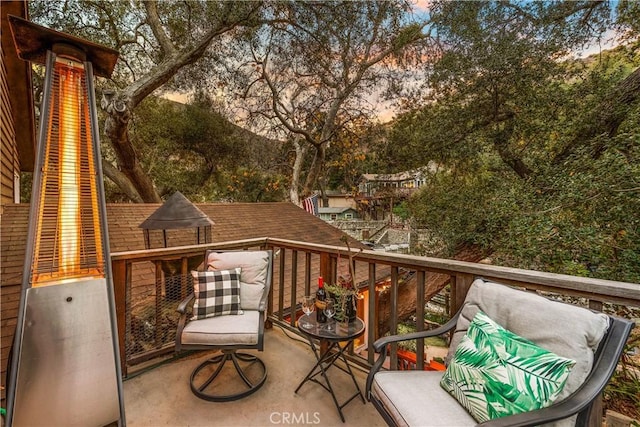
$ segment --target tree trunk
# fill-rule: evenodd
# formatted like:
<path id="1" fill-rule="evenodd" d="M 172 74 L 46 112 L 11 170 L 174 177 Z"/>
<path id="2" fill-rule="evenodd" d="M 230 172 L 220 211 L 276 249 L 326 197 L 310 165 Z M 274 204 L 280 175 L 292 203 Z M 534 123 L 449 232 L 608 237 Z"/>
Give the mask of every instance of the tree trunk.
<path id="1" fill-rule="evenodd" d="M 324 164 L 326 151 L 326 143 L 322 143 L 315 146 L 316 152 L 311 166 L 305 182 L 303 190 L 303 194 L 310 194 L 313 190 L 321 173 Z"/>
<path id="2" fill-rule="evenodd" d="M 295 158 L 292 172 L 292 176 L 289 191 L 290 202 L 300 206 L 300 196 L 299 192 L 300 178 L 302 171 L 302 166 L 304 159 L 306 148 L 304 144 L 300 139 L 296 137 L 294 141 L 295 153 Z"/>
<path id="3" fill-rule="evenodd" d="M 104 173 L 120 190 L 122 190 L 129 199 L 136 203 L 141 203 L 143 202 L 140 196 L 135 188 L 131 183 L 127 177 L 116 168 L 107 161 L 103 160 L 102 165 Z"/>
<path id="4" fill-rule="evenodd" d="M 160 203 L 161 199 L 156 191 L 150 178 L 141 167 L 134 148 L 129 138 L 128 130 L 128 126 L 131 116 L 128 105 L 117 97 L 112 96 L 112 93 L 107 93 L 101 103 L 102 106 L 108 114 L 105 124 L 105 133 L 109 138 L 114 149 L 119 167 L 121 171 L 127 178 L 135 189 L 143 202 L 150 203 Z"/>
<path id="5" fill-rule="evenodd" d="M 508 145 L 508 141 L 502 141 L 494 140 L 494 145 L 499 155 L 503 162 L 509 166 L 520 178 L 525 179 L 531 176 L 532 172 L 530 168 L 526 165 L 522 159 L 518 157 Z"/>
<path id="6" fill-rule="evenodd" d="M 502 123 L 498 123 L 494 126 L 498 127 L 493 136 L 493 143 L 495 148 L 503 162 L 507 165 L 522 179 L 527 179 L 532 173 L 531 169 L 527 166 L 523 160 L 515 154 L 509 143 L 513 134 L 514 119 L 512 114 L 507 114 L 508 119 Z"/>

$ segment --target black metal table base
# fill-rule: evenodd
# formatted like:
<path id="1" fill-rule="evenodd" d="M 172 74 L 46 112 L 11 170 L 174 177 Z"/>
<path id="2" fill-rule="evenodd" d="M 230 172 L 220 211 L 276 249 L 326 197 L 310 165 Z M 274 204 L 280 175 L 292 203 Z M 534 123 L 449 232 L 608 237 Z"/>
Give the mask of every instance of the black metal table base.
<path id="1" fill-rule="evenodd" d="M 364 404 L 365 402 L 364 396 L 358 384 L 351 368 L 344 354 L 344 352 L 354 340 L 349 340 L 345 345 L 341 346 L 340 342 L 328 341 L 327 349 L 323 353 L 317 348 L 312 339 L 309 339 L 310 345 L 317 360 L 317 362 L 298 386 L 295 391 L 296 394 L 304 384 L 309 381 L 319 384 L 330 393 L 343 423 L 345 419 L 342 409 L 355 398 L 359 396 Z M 327 374 L 327 372 L 332 365 L 344 372 L 349 374 L 357 391 L 342 404 L 339 403 Z M 344 363 L 346 369 L 334 363 L 340 358 Z M 324 382 L 316 378 L 320 375 Z"/>

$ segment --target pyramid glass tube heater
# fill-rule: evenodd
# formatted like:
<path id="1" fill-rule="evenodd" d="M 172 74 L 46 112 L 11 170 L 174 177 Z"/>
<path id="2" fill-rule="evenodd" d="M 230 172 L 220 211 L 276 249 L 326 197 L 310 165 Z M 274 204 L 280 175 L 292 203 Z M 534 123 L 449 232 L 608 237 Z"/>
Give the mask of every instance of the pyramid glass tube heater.
<path id="1" fill-rule="evenodd" d="M 46 71 L 30 212 L 21 297 L 9 376 L 7 425 L 125 425 L 114 296 L 111 278 L 106 215 L 93 81 L 94 67 L 97 75 L 110 76 L 118 56 L 117 51 L 39 26 L 21 18 L 9 17 L 17 51 L 22 59 L 45 64 Z"/>

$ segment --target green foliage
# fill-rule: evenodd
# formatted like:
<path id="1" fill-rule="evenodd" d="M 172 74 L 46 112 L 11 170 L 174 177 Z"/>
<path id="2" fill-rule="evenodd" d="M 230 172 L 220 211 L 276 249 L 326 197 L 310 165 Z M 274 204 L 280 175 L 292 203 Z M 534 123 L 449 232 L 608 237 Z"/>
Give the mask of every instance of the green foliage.
<path id="1" fill-rule="evenodd" d="M 402 201 L 401 203 L 393 207 L 393 214 L 397 216 L 403 220 L 406 220 L 410 218 L 410 212 L 408 207 L 408 203 L 406 201 Z"/>
<path id="2" fill-rule="evenodd" d="M 551 169 L 540 175 L 521 202 L 519 211 L 515 213 L 505 234 L 496 261 L 518 266 L 570 274 L 633 282 L 640 282 L 640 220 L 637 215 L 629 214 L 640 209 L 640 169 L 637 164 L 640 159 L 640 141 L 637 136 L 621 135 L 609 141 L 608 150 L 595 160 L 588 150 L 577 154 L 559 168 Z M 529 242 L 517 237 L 525 233 Z"/>
<path id="3" fill-rule="evenodd" d="M 635 0 L 621 0 L 618 5 L 617 14 L 618 12 L 617 26 L 624 32 L 625 38 L 637 42 L 640 34 L 640 3 Z"/>
<path id="4" fill-rule="evenodd" d="M 132 139 L 138 151 L 145 154 L 140 159 L 162 194 L 171 194 L 178 190 L 192 200 L 263 201 L 279 201 L 285 198 L 283 182 L 287 181 L 274 167 L 278 154 L 273 141 L 259 137 L 236 126 L 214 111 L 211 99 L 199 93 L 190 104 L 184 105 L 153 97 L 146 98 L 137 110 L 132 131 Z"/>
<path id="5" fill-rule="evenodd" d="M 398 346 L 403 349 L 415 353 L 417 350 L 417 340 L 409 340 L 407 341 L 402 341 L 398 343 Z M 400 323 L 397 329 L 398 329 L 397 333 L 402 335 L 403 334 L 411 333 L 416 331 L 415 325 L 411 325 Z"/>
<path id="6" fill-rule="evenodd" d="M 364 170 L 363 165 L 366 158 L 366 154 L 367 137 L 370 133 L 370 125 L 363 120 L 358 120 L 353 123 L 349 123 L 337 131 L 334 140 L 331 145 L 331 149 L 327 150 L 324 169 L 323 176 L 327 183 L 327 189 L 332 190 L 340 190 L 346 192 L 354 191 Z"/>
<path id="7" fill-rule="evenodd" d="M 424 343 L 426 346 L 443 347 L 445 348 L 449 346 L 444 339 L 440 337 L 428 337 L 424 339 Z M 397 329 L 397 334 L 403 335 L 417 331 L 415 324 L 409 323 L 399 323 Z M 406 340 L 398 343 L 399 348 L 415 353 L 417 352 L 417 340 Z"/>
<path id="8" fill-rule="evenodd" d="M 486 171 L 479 173 L 467 173 L 467 169 L 437 173 L 409 202 L 410 209 L 415 220 L 422 225 L 431 228 L 438 238 L 445 242 L 447 255 L 452 255 L 461 243 L 471 243 L 490 249 L 496 247 L 515 205 L 514 196 L 518 189 L 509 189 L 508 173 L 502 171 L 494 172 Z"/>
<path id="9" fill-rule="evenodd" d="M 264 202 L 281 201 L 285 198 L 286 180 L 285 176 L 274 176 L 263 173 L 258 170 L 251 170 L 241 167 L 230 174 L 226 174 L 223 181 L 227 184 L 220 189 L 220 198 L 227 200 L 238 202 Z"/>
<path id="10" fill-rule="evenodd" d="M 154 66 L 166 59 L 148 22 L 145 3 L 136 1 L 115 1 L 73 0 L 59 1 L 35 0 L 29 2 L 29 15 L 33 21 L 76 36 L 117 49 L 121 53 L 112 78 L 122 87 L 152 73 Z M 200 42 L 204 34 L 225 24 L 239 21 L 248 27 L 256 24 L 258 17 L 259 2 L 253 1 L 200 1 L 193 0 L 184 2 L 168 1 L 154 2 L 167 37 L 176 50 L 185 50 Z M 216 48 L 209 49 L 194 67 L 185 67 L 172 73 L 172 79 L 164 86 L 185 90 L 200 90 L 214 87 L 219 81 L 216 74 L 223 69 L 221 59 L 236 47 L 226 39 L 219 37 L 212 41 Z M 234 34 L 239 38 L 241 31 L 239 27 Z"/>
<path id="11" fill-rule="evenodd" d="M 429 311 L 425 311 L 424 318 L 424 320 L 442 325 L 446 323 L 449 319 L 450 321 L 450 316 L 444 313 L 438 313 Z"/>
<path id="12" fill-rule="evenodd" d="M 522 181 L 503 169 L 475 168 L 468 172 L 457 170 L 437 174 L 410 202 L 410 209 L 415 218 L 427 226 L 447 245 L 448 255 L 452 255 L 461 243 L 472 243 L 493 251 L 494 262 L 504 265 L 577 275 L 640 283 L 640 217 L 631 213 L 640 211 L 640 141 L 637 136 L 623 134 L 610 141 L 609 149 L 600 157 L 594 160 L 588 150 L 577 154 L 559 168 L 549 168 L 538 175 L 535 180 Z"/>
<path id="13" fill-rule="evenodd" d="M 496 264 L 640 283 L 640 224 L 636 213 L 640 207 L 640 120 L 637 84 L 624 80 L 637 71 L 640 64 L 637 45 L 630 44 L 585 60 L 559 61 L 569 49 L 578 48 L 592 36 L 592 30 L 609 23 L 605 6 L 584 2 L 515 4 L 510 2 L 437 2 L 432 12 L 443 43 L 442 57 L 430 69 L 425 107 L 408 111 L 395 123 L 383 151 L 391 163 L 411 168 L 435 159 L 443 168 L 408 204 L 417 222 L 430 228 L 438 241 L 445 242 L 445 255 L 452 255 L 461 244 L 476 244 L 491 252 Z M 593 13 L 593 29 L 581 29 L 580 19 Z"/>

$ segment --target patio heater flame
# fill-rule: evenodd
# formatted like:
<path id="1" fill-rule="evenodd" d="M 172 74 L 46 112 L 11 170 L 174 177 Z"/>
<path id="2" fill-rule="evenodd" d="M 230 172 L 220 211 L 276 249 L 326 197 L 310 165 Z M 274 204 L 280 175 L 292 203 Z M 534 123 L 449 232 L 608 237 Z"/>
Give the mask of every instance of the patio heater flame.
<path id="1" fill-rule="evenodd" d="M 61 75 L 60 98 L 72 100 L 62 103 L 60 114 L 61 144 L 60 163 L 61 167 L 60 176 L 60 208 L 58 226 L 60 237 L 60 270 L 64 276 L 72 275 L 78 271 L 74 268 L 80 264 L 79 246 L 80 242 L 80 215 L 79 192 L 80 188 L 77 181 L 78 172 L 78 160 L 76 144 L 79 140 L 79 122 L 78 111 L 72 106 L 83 105 L 80 80 L 82 76 L 75 73 L 72 62 L 69 67 L 55 65 Z"/>
<path id="2" fill-rule="evenodd" d="M 47 135 L 44 163 L 42 170 L 42 185 L 44 189 L 40 195 L 32 268 L 32 286 L 42 286 L 80 277 L 104 277 L 104 260 L 102 248 L 95 165 L 93 161 L 95 157 L 90 123 L 89 102 L 84 65 L 68 57 L 57 57 L 53 65 L 50 95 L 49 117 L 45 117 L 49 131 Z"/>
<path id="3" fill-rule="evenodd" d="M 110 76 L 118 56 L 117 51 L 39 26 L 21 18 L 8 16 L 18 54 L 22 59 L 45 64 L 46 71 L 31 202 L 21 297 L 9 375 L 7 398 L 7 426 L 59 425 L 72 426 L 125 424 L 120 360 L 113 288 L 111 277 L 105 204 L 93 80 L 93 75 Z"/>

